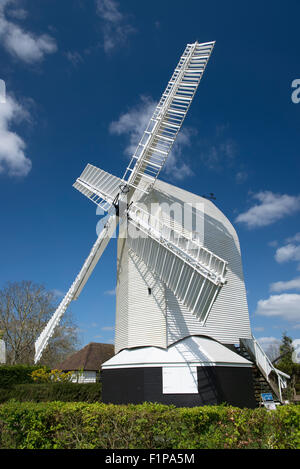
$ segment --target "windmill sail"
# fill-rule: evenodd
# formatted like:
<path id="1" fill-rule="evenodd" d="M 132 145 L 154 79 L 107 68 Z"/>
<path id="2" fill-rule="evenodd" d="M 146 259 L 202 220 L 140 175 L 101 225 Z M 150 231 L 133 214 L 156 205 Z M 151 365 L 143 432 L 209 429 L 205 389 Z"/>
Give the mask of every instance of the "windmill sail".
<path id="1" fill-rule="evenodd" d="M 123 180 L 128 182 L 128 184 L 136 188 L 139 186 L 142 177 L 147 179 L 149 183 L 148 193 L 158 176 L 169 154 L 188 111 L 202 77 L 214 46 L 215 42 L 204 43 L 200 44 L 197 42 L 192 44 L 188 44 L 155 110 L 124 175 Z"/>
<path id="2" fill-rule="evenodd" d="M 129 210 L 129 221 L 143 234 L 139 236 L 128 236 L 129 247 L 142 259 L 149 269 L 155 273 L 175 294 L 201 322 L 205 320 L 219 290 L 225 282 L 225 275 L 227 262 L 204 247 L 198 242 L 186 236 L 183 231 L 178 232 L 171 223 L 167 224 L 165 218 L 164 221 L 134 205 Z"/>
<path id="3" fill-rule="evenodd" d="M 115 215 L 111 215 L 92 248 L 89 255 L 85 261 L 78 275 L 51 318 L 35 343 L 35 356 L 34 361 L 37 363 L 47 345 L 49 340 L 53 334 L 55 329 L 72 300 L 77 299 L 87 281 L 104 251 L 108 243 L 115 231 L 118 221 L 118 217 Z"/>
<path id="4" fill-rule="evenodd" d="M 122 183 L 121 179 L 98 168 L 90 164 L 88 164 L 80 176 L 72 186 L 81 192 L 105 211 L 109 210 L 120 191 L 120 187 Z"/>
<path id="5" fill-rule="evenodd" d="M 133 195 L 137 187 L 142 192 L 149 193 L 163 166 L 169 154 L 184 120 L 204 72 L 215 43 L 211 42 L 202 44 L 196 43 L 188 44 L 160 100 L 136 150 L 125 172 L 122 180 L 92 165 L 87 165 L 80 177 L 74 182 L 74 187 L 104 210 L 109 211 L 120 195 L 120 201 L 125 202 L 125 206 L 134 200 Z M 112 236 L 119 219 L 117 215 L 112 214 L 98 238 L 82 268 L 71 287 L 35 344 L 36 351 L 35 362 L 39 360 L 56 326 L 72 300 L 77 298 Z M 124 185 L 131 188 L 128 202 L 126 198 L 126 190 Z"/>

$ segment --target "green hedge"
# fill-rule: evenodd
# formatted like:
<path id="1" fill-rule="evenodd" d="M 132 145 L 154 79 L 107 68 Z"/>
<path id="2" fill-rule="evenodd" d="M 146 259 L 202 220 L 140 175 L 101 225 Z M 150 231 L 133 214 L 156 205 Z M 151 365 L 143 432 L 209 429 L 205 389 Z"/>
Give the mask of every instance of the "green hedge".
<path id="1" fill-rule="evenodd" d="M 0 388 L 10 388 L 18 384 L 33 383 L 31 376 L 31 372 L 42 367 L 40 366 L 14 365 L 0 365 Z"/>
<path id="2" fill-rule="evenodd" d="M 74 402 L 85 402 L 92 403 L 101 401 L 101 383 L 87 383 L 83 384 L 75 383 L 58 383 L 45 383 L 41 384 L 37 383 L 33 384 L 26 384 L 16 385 L 8 389 L 0 389 L 0 403 L 3 403 L 9 400 L 14 399 L 20 402 L 24 402 L 28 401 L 35 402 L 47 402 L 51 401 Z"/>
<path id="3" fill-rule="evenodd" d="M 189 408 L 178 408 L 156 404 L 150 404 L 122 406 L 99 404 L 53 402 L 45 404 L 11 402 L 0 405 L 0 448 L 7 449 L 178 449 L 221 449 L 225 448 L 286 449 L 300 449 L 300 407 L 291 405 L 281 407 L 274 411 L 267 411 L 263 408 L 254 410 L 220 406 Z"/>

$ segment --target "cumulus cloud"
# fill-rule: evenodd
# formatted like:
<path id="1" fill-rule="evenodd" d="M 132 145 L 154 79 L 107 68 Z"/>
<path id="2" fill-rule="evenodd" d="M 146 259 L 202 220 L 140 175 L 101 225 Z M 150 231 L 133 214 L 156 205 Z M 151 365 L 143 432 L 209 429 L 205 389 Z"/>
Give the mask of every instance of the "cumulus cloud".
<path id="1" fill-rule="evenodd" d="M 119 5 L 115 0 L 96 0 L 96 8 L 98 16 L 102 19 L 103 39 L 103 47 L 106 53 L 109 53 L 118 46 L 119 46 L 127 42 L 128 38 L 135 30 L 130 24 L 127 19 L 126 15 L 120 12 Z"/>
<path id="2" fill-rule="evenodd" d="M 285 243 L 283 246 L 277 248 L 275 254 L 275 260 L 279 263 L 283 263 L 291 261 L 300 261 L 300 233 L 296 233 L 294 236 L 288 237 L 285 241 L 286 245 Z M 298 270 L 300 270 L 300 264 L 298 264 Z"/>
<path id="3" fill-rule="evenodd" d="M 260 344 L 264 350 L 268 349 L 271 346 L 279 346 L 281 342 L 280 340 L 274 337 L 261 337 L 257 339 Z"/>
<path id="4" fill-rule="evenodd" d="M 132 156 L 145 130 L 157 104 L 157 103 L 147 96 L 141 96 L 138 104 L 119 116 L 117 120 L 112 122 L 109 127 L 109 131 L 113 134 L 118 135 L 126 135 L 128 138 L 128 143 L 125 148 L 124 153 L 129 156 Z"/>
<path id="5" fill-rule="evenodd" d="M 300 261 L 300 245 L 288 244 L 277 249 L 275 254 L 275 258 L 278 263 L 283 263 L 289 261 Z"/>
<path id="6" fill-rule="evenodd" d="M 276 292 L 280 292 L 290 290 L 300 290 L 300 277 L 298 277 L 288 281 L 281 281 L 275 282 L 270 285 L 270 291 Z"/>
<path id="7" fill-rule="evenodd" d="M 45 54 L 53 53 L 57 50 L 57 46 L 55 40 L 47 34 L 43 34 L 38 36 L 28 31 L 26 31 L 18 24 L 7 18 L 6 8 L 11 4 L 16 3 L 12 0 L 3 0 L 0 6 L 0 35 L 1 43 L 8 53 L 26 63 L 31 63 L 40 61 L 44 58 Z M 12 12 L 14 12 L 14 19 L 23 19 L 25 16 L 25 10 L 18 9 L 14 10 L 10 10 L 10 16 L 12 16 Z M 23 18 L 19 17 L 23 14 Z"/>
<path id="8" fill-rule="evenodd" d="M 11 124 L 26 120 L 29 120 L 29 113 L 11 96 L 6 96 L 6 102 L 0 104 L 0 173 L 6 172 L 11 176 L 26 176 L 31 169 L 31 161 L 25 155 L 26 144 L 18 134 L 11 130 Z"/>
<path id="9" fill-rule="evenodd" d="M 245 223 L 248 228 L 252 228 L 268 226 L 285 217 L 293 214 L 300 210 L 300 196 L 292 196 L 285 194 L 276 194 L 269 191 L 262 191 L 252 195 L 252 197 L 260 202 L 245 212 L 240 214 L 236 219 L 236 222 Z"/>
<path id="10" fill-rule="evenodd" d="M 271 360 L 275 360 L 280 354 L 280 349 L 281 341 L 278 339 L 274 337 L 261 337 L 257 339 L 259 343 L 265 352 Z"/>
<path id="11" fill-rule="evenodd" d="M 112 134 L 119 135 L 126 135 L 128 138 L 128 143 L 125 148 L 124 152 L 128 157 L 132 156 L 147 126 L 157 104 L 153 99 L 147 96 L 141 96 L 139 104 L 131 108 L 125 113 L 121 114 L 118 119 L 110 124 L 109 129 Z M 185 127 L 178 135 L 172 150 L 167 159 L 166 164 L 164 169 L 167 175 L 177 180 L 181 180 L 189 176 L 194 175 L 186 160 L 182 155 L 184 149 L 191 145 L 192 137 L 196 134 L 196 130 L 191 128 Z"/>
<path id="12" fill-rule="evenodd" d="M 268 299 L 264 300 L 259 300 L 257 306 L 255 314 L 264 316 L 269 317 L 279 317 L 291 321 L 300 321 L 300 294 L 288 293 L 278 295 L 271 295 Z"/>

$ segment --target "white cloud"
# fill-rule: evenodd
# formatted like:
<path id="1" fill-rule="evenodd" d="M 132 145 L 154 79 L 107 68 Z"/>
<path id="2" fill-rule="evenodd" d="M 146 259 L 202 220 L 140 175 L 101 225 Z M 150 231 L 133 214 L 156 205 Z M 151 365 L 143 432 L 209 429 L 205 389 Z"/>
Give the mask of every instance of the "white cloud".
<path id="1" fill-rule="evenodd" d="M 294 347 L 294 351 L 293 356 L 292 358 L 294 362 L 299 364 L 300 362 L 300 339 L 295 339 L 294 341 L 293 339 L 292 346 Z"/>
<path id="2" fill-rule="evenodd" d="M 298 277 L 289 281 L 281 281 L 275 282 L 270 285 L 270 290 L 274 292 L 280 292 L 290 290 L 300 290 L 300 277 Z"/>
<path id="3" fill-rule="evenodd" d="M 255 314 L 270 317 L 280 317 L 287 320 L 292 321 L 300 321 L 300 294 L 285 293 L 280 295 L 271 295 L 268 299 L 264 300 L 259 300 L 257 306 Z"/>
<path id="4" fill-rule="evenodd" d="M 288 243 L 299 242 L 300 244 L 300 234 L 299 232 L 297 233 L 293 236 L 286 239 L 287 244 Z"/>
<path id="5" fill-rule="evenodd" d="M 196 130 L 191 128 L 184 127 L 180 132 L 177 137 L 176 142 L 166 161 L 164 169 L 167 175 L 178 181 L 185 179 L 185 178 L 193 176 L 193 172 L 188 163 L 183 161 L 187 159 L 183 155 L 183 151 L 191 145 L 191 141 L 192 137 L 196 134 Z"/>
<path id="6" fill-rule="evenodd" d="M 245 223 L 249 229 L 251 228 L 267 226 L 287 216 L 291 215 L 300 210 L 300 196 L 292 196 L 285 194 L 276 194 L 269 191 L 263 191 L 253 195 L 253 198 L 259 201 L 259 204 L 255 205 L 245 212 L 241 214 L 236 218 L 236 222 Z"/>
<path id="7" fill-rule="evenodd" d="M 12 8 L 7 11 L 7 15 L 10 17 L 14 18 L 18 20 L 23 20 L 28 17 L 28 13 L 25 9 L 21 8 L 18 8 L 18 7 L 16 8 Z"/>
<path id="8" fill-rule="evenodd" d="M 208 167 L 210 170 L 219 171 L 223 169 L 225 164 L 227 166 L 232 166 L 236 156 L 238 152 L 238 146 L 231 138 L 227 138 L 219 133 L 217 129 L 216 136 L 213 143 L 206 141 L 199 142 L 202 148 L 200 155 L 202 161 L 204 165 Z M 217 141 L 219 138 L 219 142 Z"/>
<path id="9" fill-rule="evenodd" d="M 133 107 L 123 114 L 115 121 L 110 124 L 109 129 L 112 134 L 119 135 L 126 135 L 128 138 L 128 143 L 124 151 L 127 156 L 131 157 L 135 151 L 138 144 L 147 126 L 157 104 L 153 99 L 147 96 L 141 96 L 139 104 Z M 185 127 L 185 128 L 180 131 L 172 150 L 167 159 L 164 169 L 166 173 L 174 179 L 181 180 L 194 174 L 185 159 L 181 156 L 184 149 L 191 145 L 192 138 L 196 133 L 195 129 Z"/>
<path id="10" fill-rule="evenodd" d="M 278 241 L 276 240 L 272 240 L 274 241 L 271 241 L 267 244 L 271 247 L 275 247 L 274 248 L 278 246 Z"/>
<path id="11" fill-rule="evenodd" d="M 117 135 L 124 135 L 128 136 L 129 140 L 124 152 L 126 155 L 130 156 L 134 153 L 136 148 L 143 133 L 147 126 L 157 104 L 152 98 L 145 96 L 141 96 L 139 104 L 133 107 L 123 114 L 121 114 L 117 121 L 112 122 L 109 127 L 110 133 Z"/>
<path id="12" fill-rule="evenodd" d="M 114 330 L 114 326 L 105 326 L 100 329 L 103 331 L 113 331 Z"/>
<path id="13" fill-rule="evenodd" d="M 257 340 L 264 350 L 268 349 L 271 346 L 276 346 L 280 345 L 281 341 L 278 339 L 274 337 L 261 337 L 257 339 Z"/>
<path id="14" fill-rule="evenodd" d="M 105 295 L 114 296 L 116 293 L 116 289 L 111 289 L 113 290 L 108 290 L 104 292 Z"/>
<path id="15" fill-rule="evenodd" d="M 29 119 L 29 114 L 12 96 L 6 96 L 6 102 L 0 104 L 0 173 L 6 172 L 11 176 L 26 176 L 31 169 L 31 161 L 25 155 L 25 151 L 26 145 L 22 138 L 14 132 L 10 130 L 11 123 Z"/>
<path id="16" fill-rule="evenodd" d="M 224 170 L 224 167 L 229 167 L 231 168 L 237 164 L 237 157 L 239 153 L 239 147 L 236 141 L 233 140 L 228 134 L 230 127 L 228 123 L 226 124 L 221 124 L 216 126 L 214 134 L 212 138 L 207 138 L 199 139 L 198 145 L 200 149 L 199 156 L 202 162 L 208 169 L 219 172 Z M 241 167 L 235 176 L 237 183 L 242 183 L 247 179 L 248 175 Z"/>
<path id="17" fill-rule="evenodd" d="M 83 58 L 81 54 L 80 53 L 76 51 L 72 52 L 71 51 L 67 51 L 65 54 L 68 60 L 75 66 L 77 66 L 79 63 L 83 62 Z"/>
<path id="18" fill-rule="evenodd" d="M 300 242 L 300 233 L 296 233 L 295 235 L 286 239 L 286 244 L 278 248 L 275 253 L 275 259 L 278 263 L 282 263 L 290 261 L 300 261 L 300 244 L 296 244 Z M 298 266 L 298 270 L 300 270 L 300 263 Z"/>
<path id="19" fill-rule="evenodd" d="M 261 337 L 257 339 L 257 340 L 265 352 L 271 360 L 275 360 L 280 354 L 280 349 L 281 341 L 278 339 L 274 337 Z"/>
<path id="20" fill-rule="evenodd" d="M 288 244 L 286 245 L 281 247 L 277 249 L 275 254 L 275 258 L 278 263 L 281 263 L 289 261 L 300 261 L 300 245 Z"/>
<path id="21" fill-rule="evenodd" d="M 118 46 L 123 44 L 127 42 L 128 36 L 136 31 L 129 23 L 126 16 L 119 10 L 119 4 L 114 0 L 96 0 L 96 8 L 98 16 L 101 18 L 103 25 L 103 46 L 106 53 L 109 53 Z"/>
<path id="22" fill-rule="evenodd" d="M 15 2 L 11 0 L 3 0 L 0 9 L 0 39 L 3 46 L 11 55 L 27 63 L 31 63 L 41 61 L 44 57 L 45 54 L 53 53 L 57 50 L 57 46 L 55 40 L 47 34 L 43 34 L 39 36 L 27 31 L 23 30 L 20 25 L 16 24 L 12 21 L 8 20 L 5 11 L 6 7 L 10 4 Z M 26 12 L 23 9 L 23 18 Z M 18 11 L 20 17 L 20 10 L 14 10 Z"/>
<path id="23" fill-rule="evenodd" d="M 246 171 L 239 171 L 236 175 L 236 181 L 238 184 L 242 184 L 243 183 L 248 179 L 248 175 Z"/>
<path id="24" fill-rule="evenodd" d="M 66 292 L 62 291 L 58 289 L 53 289 L 52 291 L 53 295 L 57 298 L 61 298 L 65 296 Z"/>

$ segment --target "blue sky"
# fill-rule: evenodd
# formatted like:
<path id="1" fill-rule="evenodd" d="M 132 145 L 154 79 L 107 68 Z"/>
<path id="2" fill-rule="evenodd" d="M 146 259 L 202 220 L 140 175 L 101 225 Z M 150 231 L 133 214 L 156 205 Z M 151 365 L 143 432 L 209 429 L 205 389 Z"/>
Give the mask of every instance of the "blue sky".
<path id="1" fill-rule="evenodd" d="M 96 237 L 96 225 L 99 220 L 95 206 L 73 188 L 72 184 L 87 164 L 91 163 L 118 176 L 122 176 L 130 153 L 143 129 L 150 111 L 161 95 L 187 43 L 216 41 L 216 45 L 174 152 L 161 176 L 164 180 L 200 195 L 215 192 L 217 205 L 235 225 L 240 239 L 251 322 L 254 334 L 265 346 L 280 338 L 284 330 L 296 340 L 300 335 L 300 239 L 299 140 L 300 132 L 299 1 L 236 1 L 166 0 L 141 1 L 89 0 L 0 0 L 0 79 L 6 83 L 6 103 L 0 103 L 0 207 L 1 213 L 0 288 L 8 281 L 33 280 L 56 292 L 58 301 L 71 284 Z M 78 301 L 70 305 L 84 345 L 91 341 L 112 342 L 115 310 L 116 244 L 113 240 L 105 252 Z"/>

